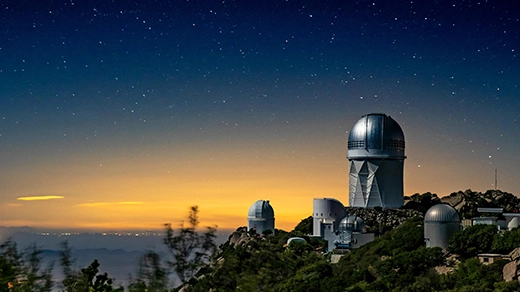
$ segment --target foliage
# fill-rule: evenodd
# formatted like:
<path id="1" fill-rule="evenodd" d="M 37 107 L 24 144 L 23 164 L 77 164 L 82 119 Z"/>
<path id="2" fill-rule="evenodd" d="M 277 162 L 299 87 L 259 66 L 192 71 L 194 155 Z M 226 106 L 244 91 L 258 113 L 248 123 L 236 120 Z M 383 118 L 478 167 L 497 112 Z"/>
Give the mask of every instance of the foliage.
<path id="1" fill-rule="evenodd" d="M 128 288 L 130 292 L 154 292 L 167 291 L 168 284 L 168 280 L 167 273 L 166 269 L 162 266 L 159 254 L 153 251 L 149 251 L 141 257 L 139 265 L 138 277 L 135 281 L 131 281 L 131 282 Z"/>
<path id="2" fill-rule="evenodd" d="M 62 249 L 60 252 L 60 260 L 63 273 L 65 277 L 62 283 L 65 292 L 81 292 L 85 291 L 94 292 L 124 291 L 124 288 L 122 287 L 116 289 L 112 287 L 113 281 L 107 274 L 108 273 L 98 274 L 100 264 L 96 258 L 88 267 L 81 269 L 81 271 L 75 270 L 73 268 L 74 259 L 72 259 L 71 253 L 71 249 L 68 245 L 67 241 L 62 242 Z"/>
<path id="3" fill-rule="evenodd" d="M 444 263 L 444 256 L 440 248 L 431 248 L 421 247 L 417 249 L 407 252 L 406 251 L 384 260 L 378 262 L 374 267 L 378 276 L 378 280 L 386 287 L 391 290 L 402 290 L 406 287 L 412 285 L 418 285 L 415 282 L 417 277 L 423 276 L 431 269 Z"/>
<path id="4" fill-rule="evenodd" d="M 324 256 L 314 252 L 312 246 L 306 242 L 291 242 L 291 248 L 284 248 L 288 238 L 295 236 L 295 234 L 277 230 L 274 235 L 267 236 L 263 235 L 250 235 L 243 228 L 236 231 L 241 236 L 248 239 L 244 243 L 236 246 L 229 243 L 222 245 L 211 266 L 204 271 L 204 277 L 200 277 L 195 281 L 190 282 L 189 291 L 208 291 L 211 287 L 212 291 L 312 291 L 311 287 L 318 287 L 322 286 L 316 283 L 317 277 L 321 277 L 327 274 L 332 274 L 332 269 L 330 264 Z M 287 286 L 289 282 L 295 284 Z"/>
<path id="5" fill-rule="evenodd" d="M 77 285 L 80 281 L 81 277 L 81 272 L 73 270 L 74 258 L 72 260 L 71 249 L 68 245 L 67 240 L 61 243 L 62 248 L 60 254 L 60 261 L 64 277 L 63 282 L 62 280 L 62 285 L 66 292 L 72 292 L 77 290 Z"/>
<path id="6" fill-rule="evenodd" d="M 96 259 L 87 267 L 81 270 L 82 275 L 75 291 L 85 291 L 98 292 L 119 291 L 123 292 L 125 288 L 121 287 L 116 289 L 112 288 L 113 280 L 108 277 L 107 273 L 98 274 L 99 270 L 98 269 L 100 265 Z"/>
<path id="7" fill-rule="evenodd" d="M 450 238 L 449 243 L 448 250 L 453 253 L 459 255 L 464 258 L 474 257 L 479 253 L 491 252 L 494 238 L 497 233 L 497 229 L 496 226 L 490 225 L 475 225 L 467 228 L 456 233 Z"/>
<path id="8" fill-rule="evenodd" d="M 502 269 L 506 261 L 499 261 L 489 265 L 482 265 L 478 259 L 474 258 L 470 258 L 460 263 L 454 271 L 453 273 L 449 274 L 443 279 L 445 287 L 446 287 L 452 290 L 463 291 L 493 291 L 496 284 L 502 281 Z M 499 287 L 506 291 L 514 285 L 497 285 Z"/>
<path id="9" fill-rule="evenodd" d="M 290 232 L 294 234 L 297 236 L 302 236 L 310 234 L 314 233 L 313 232 L 313 218 L 314 217 L 310 216 L 301 221 L 294 229 L 294 230 Z"/>
<path id="10" fill-rule="evenodd" d="M 215 240 L 216 227 L 207 227 L 207 231 L 202 234 L 197 233 L 197 228 L 199 224 L 198 215 L 198 206 L 192 206 L 188 217 L 189 221 L 187 227 L 182 221 L 180 230 L 177 232 L 171 228 L 171 224 L 165 224 L 166 234 L 163 241 L 173 257 L 173 261 L 169 261 L 169 264 L 173 269 L 183 284 L 187 283 L 191 279 L 193 278 L 198 270 L 208 263 L 209 259 L 216 249 Z"/>
<path id="11" fill-rule="evenodd" d="M 42 262 L 41 255 L 41 251 L 34 245 L 28 248 L 24 252 L 19 252 L 15 242 L 8 240 L 0 246 L 0 291 L 38 291 L 42 292 L 47 291 L 51 291 L 52 287 L 52 278 L 51 274 L 52 266 L 45 269 L 41 267 Z"/>
<path id="12" fill-rule="evenodd" d="M 492 250 L 497 253 L 507 254 L 516 248 L 520 246 L 520 226 L 511 230 L 500 233 L 494 237 L 492 245 Z"/>

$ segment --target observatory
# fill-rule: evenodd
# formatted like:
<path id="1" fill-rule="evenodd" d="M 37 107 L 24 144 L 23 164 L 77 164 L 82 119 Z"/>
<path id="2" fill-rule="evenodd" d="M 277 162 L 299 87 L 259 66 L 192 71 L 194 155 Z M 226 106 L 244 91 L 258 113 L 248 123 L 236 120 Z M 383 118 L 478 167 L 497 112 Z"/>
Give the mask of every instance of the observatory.
<path id="1" fill-rule="evenodd" d="M 343 249 L 347 249 L 351 248 L 352 243 L 357 242 L 353 238 L 353 232 L 362 233 L 366 233 L 366 229 L 365 225 L 364 220 L 359 217 L 355 215 L 349 215 L 344 218 L 340 221 L 338 235 L 338 239 L 335 240 L 334 244 L 336 248 Z"/>
<path id="2" fill-rule="evenodd" d="M 426 244 L 426 247 L 440 247 L 444 249 L 447 248 L 450 237 L 461 228 L 460 218 L 455 208 L 447 204 L 438 204 L 431 207 L 426 213 L 424 219 L 424 236 Z"/>
<path id="3" fill-rule="evenodd" d="M 354 215 L 348 215 L 345 206 L 339 201 L 332 198 L 314 198 L 313 203 L 313 236 L 322 238 L 328 241 L 327 250 L 332 252 L 335 248 L 342 249 L 348 249 L 357 248 L 369 242 L 374 240 L 374 234 L 366 232 L 365 224 L 362 218 Z"/>
<path id="4" fill-rule="evenodd" d="M 347 157 L 350 162 L 349 207 L 369 207 L 398 208 L 404 205 L 403 183 L 403 175 L 405 155 L 405 143 L 404 134 L 398 123 L 389 116 L 382 114 L 368 114 L 359 119 L 350 132 L 348 138 L 348 153 Z"/>
<path id="5" fill-rule="evenodd" d="M 339 201 L 335 199 L 331 198 L 314 198 L 313 203 L 313 235 L 323 237 L 325 233 L 325 230 L 332 232 L 336 232 L 338 229 L 340 221 L 343 218 L 347 215 L 344 205 Z"/>
<path id="6" fill-rule="evenodd" d="M 271 230 L 274 235 L 275 230 L 274 225 L 274 211 L 272 207 L 269 203 L 269 201 L 262 200 L 258 200 L 249 208 L 248 217 L 248 230 L 255 229 L 258 234 L 262 234 L 265 230 Z"/>

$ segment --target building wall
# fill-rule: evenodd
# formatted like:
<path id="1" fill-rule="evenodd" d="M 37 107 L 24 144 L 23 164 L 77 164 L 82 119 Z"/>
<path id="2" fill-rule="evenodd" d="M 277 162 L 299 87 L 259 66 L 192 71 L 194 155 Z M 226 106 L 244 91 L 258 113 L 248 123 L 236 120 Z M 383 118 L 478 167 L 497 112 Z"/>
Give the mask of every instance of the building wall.
<path id="1" fill-rule="evenodd" d="M 260 219 L 255 219 L 249 218 L 248 221 L 248 230 L 255 229 L 256 229 L 257 234 L 261 234 L 266 230 L 271 230 L 274 235 L 275 230 L 274 223 L 274 218 Z"/>
<path id="2" fill-rule="evenodd" d="M 355 249 L 360 247 L 366 244 L 367 243 L 374 241 L 375 237 L 375 234 L 373 233 L 359 233 L 355 232 L 352 234 L 352 238 L 353 240 L 351 246 L 352 249 Z"/>
<path id="3" fill-rule="evenodd" d="M 404 159 L 387 160 L 381 159 L 373 159 L 357 160 L 351 160 L 349 191 L 349 206 L 354 207 L 371 207 L 398 208 L 403 206 L 404 202 L 403 181 Z"/>
<path id="4" fill-rule="evenodd" d="M 424 227 L 424 236 L 426 244 L 426 247 L 440 247 L 443 249 L 447 248 L 449 240 L 453 234 L 460 230 L 461 226 L 460 223 L 454 222 L 441 223 L 435 222 L 434 223 L 430 222 L 425 222 Z"/>
<path id="5" fill-rule="evenodd" d="M 323 236 L 324 224 L 332 224 L 332 231 L 338 230 L 340 220 L 346 216 L 346 210 L 343 204 L 339 201 L 335 199 L 329 198 L 315 198 L 313 201 L 313 236 Z"/>

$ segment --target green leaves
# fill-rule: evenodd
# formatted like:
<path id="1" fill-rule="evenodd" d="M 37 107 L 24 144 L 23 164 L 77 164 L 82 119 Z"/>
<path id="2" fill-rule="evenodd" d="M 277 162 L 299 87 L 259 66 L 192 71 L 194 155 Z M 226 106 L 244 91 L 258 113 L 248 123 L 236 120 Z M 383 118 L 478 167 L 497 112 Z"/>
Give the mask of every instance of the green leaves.
<path id="1" fill-rule="evenodd" d="M 496 226 L 490 225 L 474 225 L 456 233 L 450 238 L 449 243 L 448 250 L 453 253 L 459 255 L 465 259 L 476 256 L 479 253 L 486 253 L 491 251 L 494 238 L 498 231 Z"/>

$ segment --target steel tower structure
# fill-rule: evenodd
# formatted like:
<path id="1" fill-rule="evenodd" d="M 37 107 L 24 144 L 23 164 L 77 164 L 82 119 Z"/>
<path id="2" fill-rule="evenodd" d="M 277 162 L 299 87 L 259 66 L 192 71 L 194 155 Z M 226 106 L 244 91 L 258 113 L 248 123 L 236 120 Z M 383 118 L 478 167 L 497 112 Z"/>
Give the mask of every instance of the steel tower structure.
<path id="1" fill-rule="evenodd" d="M 349 191 L 349 207 L 369 207 L 398 208 L 404 205 L 403 183 L 403 177 L 405 154 L 405 143 L 404 134 L 398 123 L 387 114 L 367 114 L 357 121 L 348 136 L 348 153 L 347 158 L 350 162 Z"/>

